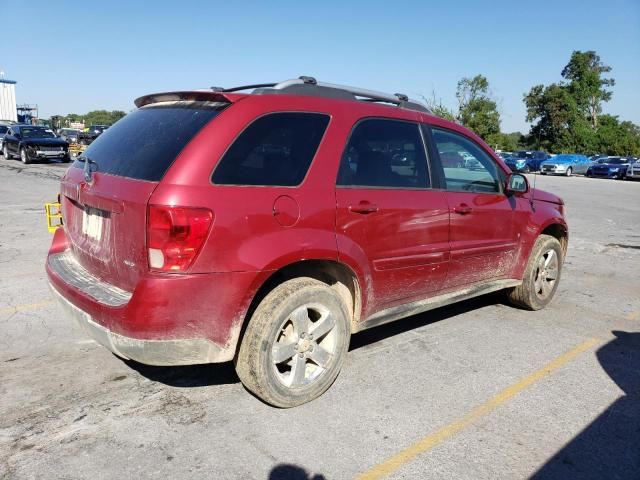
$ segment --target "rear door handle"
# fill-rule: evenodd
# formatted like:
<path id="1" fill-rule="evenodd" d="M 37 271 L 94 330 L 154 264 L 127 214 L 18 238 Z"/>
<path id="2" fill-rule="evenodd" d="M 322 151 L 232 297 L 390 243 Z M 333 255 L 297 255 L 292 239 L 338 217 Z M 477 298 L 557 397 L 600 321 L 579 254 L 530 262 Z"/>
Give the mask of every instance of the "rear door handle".
<path id="1" fill-rule="evenodd" d="M 359 204 L 354 206 L 350 206 L 349 209 L 350 212 L 361 214 L 369 214 L 374 213 L 378 211 L 378 206 L 367 202 L 362 202 Z"/>
<path id="2" fill-rule="evenodd" d="M 455 209 L 453 209 L 454 212 L 459 214 L 464 215 L 468 214 L 472 212 L 472 208 L 466 204 L 463 203 L 453 208 Z"/>

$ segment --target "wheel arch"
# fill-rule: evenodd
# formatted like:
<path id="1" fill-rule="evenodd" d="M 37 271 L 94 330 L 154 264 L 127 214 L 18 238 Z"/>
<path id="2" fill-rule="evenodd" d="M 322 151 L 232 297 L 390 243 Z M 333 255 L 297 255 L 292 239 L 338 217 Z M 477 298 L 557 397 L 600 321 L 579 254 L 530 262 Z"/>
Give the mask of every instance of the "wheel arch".
<path id="1" fill-rule="evenodd" d="M 561 223 L 551 223 L 543 228 L 540 233 L 542 235 L 547 235 L 551 236 L 555 238 L 560 242 L 562 249 L 563 254 L 563 258 L 565 258 L 567 253 L 568 245 L 568 231 L 567 226 Z"/>
<path id="2" fill-rule="evenodd" d="M 306 277 L 313 278 L 326 284 L 336 291 L 340 297 L 344 300 L 351 317 L 350 322 L 352 331 L 360 318 L 362 310 L 362 300 L 361 283 L 356 273 L 347 265 L 336 260 L 324 259 L 311 259 L 298 261 L 285 265 L 271 273 L 257 288 L 242 321 L 240 332 L 235 349 L 237 354 L 247 326 L 251 317 L 258 306 L 268 293 L 282 283 L 293 278 Z"/>

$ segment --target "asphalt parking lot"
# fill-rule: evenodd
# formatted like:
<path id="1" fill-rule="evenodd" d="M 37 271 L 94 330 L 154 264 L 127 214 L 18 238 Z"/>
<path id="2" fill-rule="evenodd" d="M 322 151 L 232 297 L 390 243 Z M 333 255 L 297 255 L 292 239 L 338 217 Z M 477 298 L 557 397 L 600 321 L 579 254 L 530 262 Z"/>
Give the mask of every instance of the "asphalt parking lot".
<path id="1" fill-rule="evenodd" d="M 559 194 L 565 199 L 570 230 L 570 246 L 558 292 L 547 310 L 529 313 L 503 304 L 501 295 L 491 295 L 410 318 L 354 336 L 345 367 L 332 388 L 318 400 L 295 409 L 279 410 L 265 405 L 244 390 L 230 364 L 172 368 L 150 367 L 123 361 L 85 337 L 51 300 L 43 267 L 50 240 L 43 213 L 43 203 L 55 199 L 65 165 L 25 165 L 0 157 L 0 474 L 1 479 L 94 479 L 153 478 L 240 479 L 455 478 L 459 479 L 568 478 L 640 479 L 640 182 L 538 176 L 536 186 Z"/>

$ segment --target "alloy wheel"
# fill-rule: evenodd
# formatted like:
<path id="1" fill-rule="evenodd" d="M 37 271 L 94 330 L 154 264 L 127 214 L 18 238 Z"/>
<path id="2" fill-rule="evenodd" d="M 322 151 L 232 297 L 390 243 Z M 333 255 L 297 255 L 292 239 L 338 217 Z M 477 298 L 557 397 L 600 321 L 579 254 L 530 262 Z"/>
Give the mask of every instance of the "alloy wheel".
<path id="1" fill-rule="evenodd" d="M 538 262 L 534 279 L 534 289 L 537 296 L 542 299 L 546 299 L 552 293 L 556 281 L 558 277 L 558 256 L 554 249 L 550 249 L 541 256 Z"/>
<path id="2" fill-rule="evenodd" d="M 338 345 L 336 322 L 328 309 L 321 305 L 313 303 L 301 306 L 292 311 L 280 326 L 271 350 L 271 359 L 277 379 L 286 387 L 295 388 L 307 385 L 318 379 L 328 368 L 336 352 Z"/>

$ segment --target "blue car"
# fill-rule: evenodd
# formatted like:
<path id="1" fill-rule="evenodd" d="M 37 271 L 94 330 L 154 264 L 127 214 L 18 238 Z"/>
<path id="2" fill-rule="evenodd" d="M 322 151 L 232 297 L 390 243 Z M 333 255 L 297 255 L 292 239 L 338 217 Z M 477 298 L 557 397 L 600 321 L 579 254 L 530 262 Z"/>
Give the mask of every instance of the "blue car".
<path id="1" fill-rule="evenodd" d="M 551 157 L 548 153 L 541 151 L 518 151 L 511 156 L 506 158 L 505 162 L 510 169 L 515 172 L 522 172 L 527 173 L 531 171 L 536 171 L 540 170 L 540 164 Z"/>
<path id="2" fill-rule="evenodd" d="M 589 177 L 609 178 L 624 179 L 628 168 L 631 162 L 628 158 L 622 157 L 609 157 L 605 159 L 599 159 L 597 163 L 589 167 L 585 175 Z"/>
<path id="3" fill-rule="evenodd" d="M 566 176 L 570 176 L 575 173 L 586 174 L 587 170 L 594 163 L 588 159 L 585 155 L 573 154 L 559 154 L 541 163 L 540 168 L 542 174 L 557 174 Z"/>

